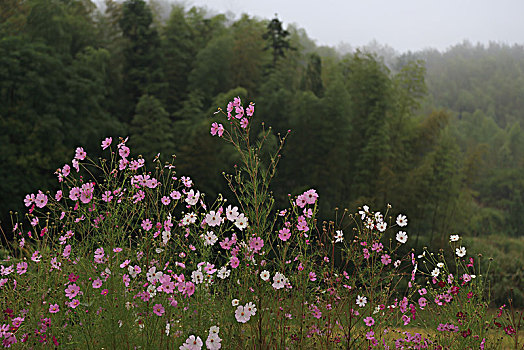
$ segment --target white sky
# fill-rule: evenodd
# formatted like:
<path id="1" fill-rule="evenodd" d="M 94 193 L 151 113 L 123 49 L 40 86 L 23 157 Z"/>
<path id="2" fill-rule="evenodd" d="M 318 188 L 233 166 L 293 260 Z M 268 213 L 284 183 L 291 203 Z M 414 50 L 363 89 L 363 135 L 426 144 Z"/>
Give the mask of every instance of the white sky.
<path id="1" fill-rule="evenodd" d="M 242 12 L 262 18 L 271 19 L 276 12 L 285 25 L 292 23 L 305 30 L 310 38 L 316 41 L 317 45 L 336 46 L 342 42 L 349 44 L 353 47 L 363 46 L 375 39 L 381 44 L 386 44 L 401 52 L 433 48 L 444 50 L 467 39 L 475 44 L 478 42 L 486 44 L 490 41 L 511 44 L 524 44 L 524 0 L 335 0 L 177 0 L 188 7 L 193 6 L 205 7 L 218 13 L 233 12 L 237 19 Z"/>

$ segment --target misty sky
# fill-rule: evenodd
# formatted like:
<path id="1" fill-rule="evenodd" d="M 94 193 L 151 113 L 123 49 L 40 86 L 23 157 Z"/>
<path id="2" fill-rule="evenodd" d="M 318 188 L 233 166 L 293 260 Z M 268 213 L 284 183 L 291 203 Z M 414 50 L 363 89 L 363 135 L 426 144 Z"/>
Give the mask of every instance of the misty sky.
<path id="1" fill-rule="evenodd" d="M 480 42 L 486 44 L 490 41 L 512 44 L 524 44 L 524 0 L 314 0 L 184 0 L 179 2 L 192 6 L 206 7 L 214 12 L 222 13 L 231 12 L 238 17 L 242 12 L 270 20 L 276 12 L 285 25 L 293 22 L 299 27 L 304 28 L 311 39 L 315 40 L 317 45 L 337 46 L 342 41 L 354 47 L 363 46 L 375 39 L 381 44 L 386 44 L 401 52 L 418 50 L 431 47 L 443 50 L 466 39 L 473 43 Z"/>

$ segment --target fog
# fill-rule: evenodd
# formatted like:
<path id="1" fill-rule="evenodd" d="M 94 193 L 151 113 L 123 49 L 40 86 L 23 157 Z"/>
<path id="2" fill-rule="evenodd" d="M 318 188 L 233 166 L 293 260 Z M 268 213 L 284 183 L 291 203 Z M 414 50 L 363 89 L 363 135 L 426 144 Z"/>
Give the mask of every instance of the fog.
<path id="1" fill-rule="evenodd" d="M 401 52 L 416 51 L 427 48 L 435 48 L 442 51 L 465 40 L 475 43 L 487 44 L 491 41 L 509 44 L 524 44 L 524 22 L 521 17 L 524 12 L 524 0 L 503 0 L 499 1 L 483 0 L 395 0 L 343 1 L 327 0 L 321 1 L 293 0 L 187 0 L 177 2 L 182 3 L 189 7 L 193 6 L 204 7 L 215 13 L 230 13 L 238 17 L 242 12 L 262 18 L 272 18 L 276 13 L 285 24 L 293 23 L 297 26 L 305 29 L 309 37 L 314 39 L 318 45 L 338 46 L 348 44 L 354 47 L 364 46 L 374 39 L 382 44 L 386 44 Z"/>

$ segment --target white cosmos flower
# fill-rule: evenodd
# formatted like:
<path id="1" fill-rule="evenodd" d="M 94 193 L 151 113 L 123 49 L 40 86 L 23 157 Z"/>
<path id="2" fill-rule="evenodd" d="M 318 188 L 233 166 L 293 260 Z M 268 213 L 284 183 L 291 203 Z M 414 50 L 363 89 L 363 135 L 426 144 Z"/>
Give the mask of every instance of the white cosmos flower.
<path id="1" fill-rule="evenodd" d="M 405 227 L 406 226 L 408 221 L 405 215 L 399 214 L 397 217 L 396 221 L 397 225 L 401 227 Z"/>
<path id="2" fill-rule="evenodd" d="M 401 243 L 403 244 L 407 242 L 408 236 L 406 232 L 404 231 L 399 231 L 396 235 L 396 240 Z"/>
<path id="3" fill-rule="evenodd" d="M 270 273 L 266 270 L 265 270 L 260 273 L 260 275 L 261 279 L 265 281 L 267 281 L 270 277 Z"/>
<path id="4" fill-rule="evenodd" d="M 224 266 L 218 270 L 217 275 L 219 278 L 224 279 L 230 276 L 230 272 L 232 272 L 229 270 Z"/>
<path id="5" fill-rule="evenodd" d="M 380 222 L 376 225 L 378 230 L 381 232 L 384 232 L 385 231 L 387 227 L 387 223 L 382 221 L 383 222 Z"/>
<path id="6" fill-rule="evenodd" d="M 200 271 L 193 271 L 192 274 L 192 282 L 196 284 L 199 284 L 203 282 L 204 276 L 202 272 Z"/>
<path id="7" fill-rule="evenodd" d="M 162 234 L 162 241 L 165 246 L 171 237 L 171 232 L 169 231 L 163 231 Z"/>
<path id="8" fill-rule="evenodd" d="M 199 190 L 198 192 L 197 190 L 196 194 L 192 188 L 187 194 L 187 196 L 185 200 L 188 204 L 192 206 L 196 204 L 198 201 L 200 194 Z"/>
<path id="9" fill-rule="evenodd" d="M 217 242 L 218 238 L 212 231 L 208 231 L 203 237 L 205 246 L 211 246 L 215 244 Z"/>
<path id="10" fill-rule="evenodd" d="M 150 284 L 147 288 L 148 289 L 146 289 L 152 299 L 153 298 L 157 295 L 155 294 L 157 294 L 155 285 L 154 284 Z"/>
<path id="11" fill-rule="evenodd" d="M 356 300 L 356 304 L 360 307 L 364 307 L 366 305 L 367 301 L 367 297 L 358 295 Z"/>
<path id="12" fill-rule="evenodd" d="M 242 323 L 246 323 L 250 319 L 251 315 L 244 307 L 239 305 L 236 310 L 235 313 L 235 317 L 238 322 Z"/>
<path id="13" fill-rule="evenodd" d="M 210 213 L 206 215 L 205 219 L 206 223 L 210 226 L 215 226 L 220 225 L 221 221 L 220 213 L 216 213 L 215 211 L 210 211 Z"/>
<path id="14" fill-rule="evenodd" d="M 432 277 L 436 277 L 435 278 L 439 276 L 440 272 L 440 269 L 439 268 L 435 268 L 431 273 Z"/>
<path id="15" fill-rule="evenodd" d="M 218 326 L 211 326 L 209 330 L 209 334 L 218 334 L 220 329 Z"/>
<path id="16" fill-rule="evenodd" d="M 361 220 L 364 220 L 367 214 L 368 212 L 369 214 L 369 207 L 366 205 L 364 205 L 363 208 L 363 210 L 361 210 L 358 212 L 361 216 Z"/>
<path id="17" fill-rule="evenodd" d="M 153 283 L 158 280 L 163 276 L 163 273 L 160 271 L 157 272 L 155 266 L 154 266 L 150 268 L 146 274 L 146 276 L 147 280 L 151 283 Z"/>
<path id="18" fill-rule="evenodd" d="M 450 240 L 451 242 L 455 242 L 459 240 L 460 239 L 459 235 L 450 235 Z"/>
<path id="19" fill-rule="evenodd" d="M 279 272 L 276 272 L 273 278 L 273 285 L 272 283 L 273 288 L 278 289 L 284 288 L 286 283 L 287 279 L 284 275 Z"/>
<path id="20" fill-rule="evenodd" d="M 257 309 L 255 304 L 251 302 L 249 302 L 244 306 L 244 310 L 250 313 L 252 316 L 256 314 Z"/>
<path id="21" fill-rule="evenodd" d="M 248 218 L 243 215 L 245 214 L 239 214 L 236 220 L 235 221 L 235 226 L 241 230 L 242 230 L 248 226 Z"/>
<path id="22" fill-rule="evenodd" d="M 338 243 L 343 241 L 344 237 L 343 231 L 341 230 L 337 230 L 335 236 L 335 243 Z"/>
<path id="23" fill-rule="evenodd" d="M 443 268 L 444 267 L 444 263 L 440 262 L 438 263 L 437 264 L 438 269 L 439 268 Z"/>
<path id="24" fill-rule="evenodd" d="M 206 345 L 207 349 L 212 350 L 216 350 L 221 349 L 221 340 L 222 340 L 218 335 L 218 334 L 213 333 L 209 333 L 208 337 L 206 341 Z"/>
<path id="25" fill-rule="evenodd" d="M 459 257 L 464 257 L 466 254 L 466 248 L 461 246 L 460 248 L 456 248 L 456 255 Z"/>
<path id="26" fill-rule="evenodd" d="M 238 207 L 232 207 L 230 204 L 226 209 L 226 216 L 228 220 L 233 222 L 237 219 L 239 215 L 238 211 Z"/>
<path id="27" fill-rule="evenodd" d="M 237 299 L 233 299 L 232 302 L 232 306 L 238 306 L 239 304 L 239 300 Z"/>
<path id="28" fill-rule="evenodd" d="M 184 344 L 179 347 L 180 350 L 190 350 L 201 349 L 203 345 L 203 343 L 200 337 L 195 337 L 195 335 L 190 335 L 186 340 Z"/>

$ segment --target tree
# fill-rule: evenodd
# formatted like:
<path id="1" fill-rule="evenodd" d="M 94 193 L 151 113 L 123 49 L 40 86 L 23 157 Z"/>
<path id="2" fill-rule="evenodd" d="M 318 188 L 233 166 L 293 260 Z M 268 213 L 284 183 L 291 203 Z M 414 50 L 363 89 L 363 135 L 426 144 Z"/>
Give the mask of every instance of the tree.
<path id="1" fill-rule="evenodd" d="M 122 10 L 122 17 L 119 23 L 127 42 L 124 52 L 124 59 L 123 84 L 127 94 L 126 110 L 124 110 L 122 116 L 123 120 L 129 122 L 136 104 L 141 96 L 145 94 L 152 95 L 163 101 L 166 84 L 164 84 L 161 60 L 160 39 L 157 30 L 152 25 L 153 21 L 152 12 L 143 0 L 128 0 L 124 2 Z"/>
<path id="2" fill-rule="evenodd" d="M 311 53 L 308 58 L 308 62 L 306 70 L 302 78 L 301 85 L 301 90 L 307 90 L 311 91 L 318 97 L 322 97 L 324 92 L 324 88 L 322 80 L 322 62 L 320 56 L 315 53 Z"/>
<path id="3" fill-rule="evenodd" d="M 272 67 L 276 67 L 277 61 L 280 57 L 285 57 L 286 50 L 294 50 L 290 44 L 288 37 L 290 33 L 282 28 L 282 22 L 278 18 L 276 14 L 275 17 L 268 23 L 267 27 L 267 31 L 262 37 L 269 42 L 265 49 L 272 49 L 273 58 Z"/>
<path id="4" fill-rule="evenodd" d="M 136 111 L 131 123 L 130 130 L 130 145 L 135 148 L 138 153 L 142 154 L 144 158 L 148 161 L 152 160 L 155 155 L 160 152 L 162 156 L 162 161 L 171 161 L 171 157 L 175 152 L 175 148 L 172 131 L 173 127 L 168 114 L 158 99 L 150 95 L 142 95 L 136 107 Z"/>

